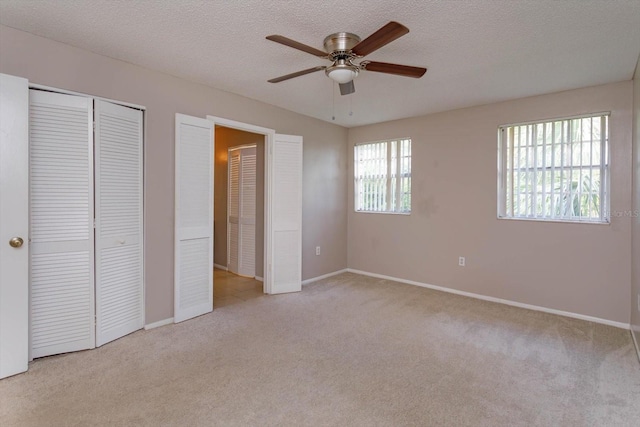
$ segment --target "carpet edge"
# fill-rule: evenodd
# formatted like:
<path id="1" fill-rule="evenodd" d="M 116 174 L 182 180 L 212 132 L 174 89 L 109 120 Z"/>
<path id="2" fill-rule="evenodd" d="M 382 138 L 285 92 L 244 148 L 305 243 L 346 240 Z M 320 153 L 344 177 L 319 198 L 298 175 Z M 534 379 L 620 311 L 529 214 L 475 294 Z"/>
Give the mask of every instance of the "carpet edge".
<path id="1" fill-rule="evenodd" d="M 565 311 L 513 301 L 460 290 L 439 286 L 424 283 L 360 270 L 348 268 L 346 272 L 372 277 L 389 280 L 449 293 L 491 302 L 547 313 L 606 325 L 626 330 L 631 330 L 631 325 L 626 323 Z"/>
<path id="2" fill-rule="evenodd" d="M 349 271 L 350 270 L 346 268 L 340 270 L 329 273 L 319 276 L 307 279 L 302 281 L 301 283 L 302 285 L 306 285 L 316 281 L 331 277 L 340 274 L 345 273 Z"/>

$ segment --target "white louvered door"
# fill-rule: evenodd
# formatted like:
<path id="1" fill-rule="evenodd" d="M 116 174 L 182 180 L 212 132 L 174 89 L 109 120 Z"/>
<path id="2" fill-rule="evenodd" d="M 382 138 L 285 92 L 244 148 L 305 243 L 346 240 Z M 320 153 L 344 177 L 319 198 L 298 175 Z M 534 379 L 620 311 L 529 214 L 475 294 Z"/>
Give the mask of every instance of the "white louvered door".
<path id="1" fill-rule="evenodd" d="M 93 111 L 90 98 L 30 90 L 30 206 L 31 251 L 30 270 L 31 294 L 31 358 L 91 348 L 95 347 L 94 308 L 93 157 L 92 134 Z"/>
<path id="2" fill-rule="evenodd" d="M 213 150 L 214 126 L 212 121 L 180 114 L 176 114 L 175 135 L 175 211 L 174 322 L 183 321 L 211 311 L 213 307 Z"/>
<path id="3" fill-rule="evenodd" d="M 302 200 L 302 136 L 276 134 L 273 149 L 270 158 L 269 165 L 272 175 L 271 189 L 272 201 L 271 209 L 272 221 L 270 241 L 271 245 L 271 255 L 272 281 L 270 293 L 274 294 L 301 291 L 301 250 Z"/>
<path id="4" fill-rule="evenodd" d="M 255 277 L 255 238 L 256 204 L 256 167 L 257 151 L 255 145 L 246 147 L 230 149 L 228 157 L 228 234 L 227 244 L 228 252 L 228 271 L 247 277 Z"/>
<path id="5" fill-rule="evenodd" d="M 255 233 L 256 211 L 256 169 L 257 151 L 255 147 L 241 149 L 240 186 L 240 198 L 239 239 L 240 244 L 239 251 L 239 274 L 248 277 L 255 277 Z"/>
<path id="6" fill-rule="evenodd" d="M 138 330 L 144 327 L 143 268 L 142 193 L 143 189 L 142 164 L 142 111 L 100 100 L 95 100 L 95 149 L 96 269 L 96 347 Z"/>
<path id="7" fill-rule="evenodd" d="M 228 214 L 227 231 L 228 229 L 227 247 L 228 271 L 237 274 L 239 273 L 240 244 L 239 233 L 240 226 L 239 222 L 240 212 L 240 175 L 241 155 L 240 150 L 229 150 L 228 161 Z"/>

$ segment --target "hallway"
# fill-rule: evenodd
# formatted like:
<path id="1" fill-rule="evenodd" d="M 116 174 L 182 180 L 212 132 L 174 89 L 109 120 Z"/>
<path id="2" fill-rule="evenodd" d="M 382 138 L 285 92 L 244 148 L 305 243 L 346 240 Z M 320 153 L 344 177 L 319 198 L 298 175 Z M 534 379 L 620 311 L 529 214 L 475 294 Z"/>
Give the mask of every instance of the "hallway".
<path id="1" fill-rule="evenodd" d="M 252 278 L 242 277 L 225 271 L 220 269 L 214 269 L 214 309 L 243 302 L 247 300 L 264 296 L 263 289 L 263 283 Z"/>

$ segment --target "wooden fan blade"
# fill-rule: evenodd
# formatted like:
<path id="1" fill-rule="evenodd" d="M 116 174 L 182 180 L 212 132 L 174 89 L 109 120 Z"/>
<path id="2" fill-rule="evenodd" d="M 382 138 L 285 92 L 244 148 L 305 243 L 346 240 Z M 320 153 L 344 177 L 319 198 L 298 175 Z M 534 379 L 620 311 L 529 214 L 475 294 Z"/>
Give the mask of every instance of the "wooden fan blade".
<path id="1" fill-rule="evenodd" d="M 323 66 L 319 66 L 307 69 L 286 75 L 276 78 L 268 80 L 268 82 L 272 83 L 276 83 L 293 78 L 325 69 L 327 67 Z"/>
<path id="2" fill-rule="evenodd" d="M 320 50 L 285 37 L 280 35 L 271 35 L 266 37 L 266 39 L 288 46 L 319 57 L 326 57 L 329 55 L 325 52 Z"/>
<path id="3" fill-rule="evenodd" d="M 340 91 L 341 95 L 347 95 L 355 92 L 355 88 L 353 80 L 351 82 L 339 84 Z"/>
<path id="4" fill-rule="evenodd" d="M 409 29 L 403 25 L 394 21 L 392 21 L 387 24 L 353 47 L 352 52 L 357 55 L 361 56 L 365 56 L 369 54 L 402 36 L 408 33 Z"/>
<path id="5" fill-rule="evenodd" d="M 426 68 L 409 66 L 403 65 L 380 62 L 375 62 L 371 61 L 366 63 L 364 69 L 368 71 L 378 72 L 397 75 L 416 78 L 420 78 L 425 74 L 427 70 Z"/>

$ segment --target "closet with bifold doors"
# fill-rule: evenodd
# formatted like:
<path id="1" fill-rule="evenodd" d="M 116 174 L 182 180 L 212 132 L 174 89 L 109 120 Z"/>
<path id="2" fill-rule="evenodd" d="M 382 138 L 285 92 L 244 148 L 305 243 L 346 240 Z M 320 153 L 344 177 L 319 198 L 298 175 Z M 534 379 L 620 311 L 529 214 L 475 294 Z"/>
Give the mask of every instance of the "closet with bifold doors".
<path id="1" fill-rule="evenodd" d="M 30 93 L 29 136 L 30 158 L 30 359 L 61 353 L 94 348 L 142 328 L 144 323 L 143 246 L 143 110 L 91 97 L 31 89 Z"/>

